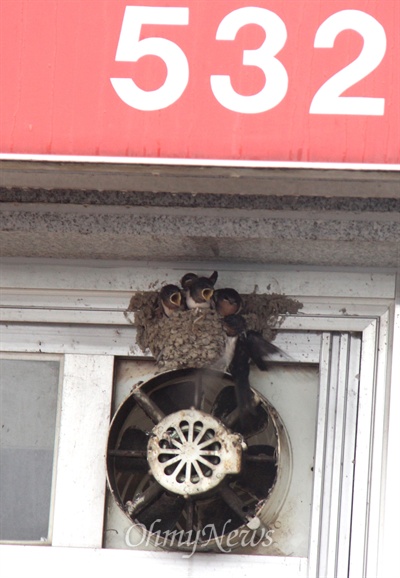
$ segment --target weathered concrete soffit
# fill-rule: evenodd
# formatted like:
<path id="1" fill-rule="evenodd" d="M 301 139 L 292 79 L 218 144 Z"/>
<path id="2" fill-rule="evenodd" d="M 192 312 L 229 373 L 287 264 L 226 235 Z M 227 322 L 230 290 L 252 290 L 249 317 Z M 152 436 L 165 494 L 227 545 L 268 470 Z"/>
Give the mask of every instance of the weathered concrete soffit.
<path id="1" fill-rule="evenodd" d="M 3 255 L 32 257 L 164 260 L 204 260 L 291 264 L 300 265 L 342 265 L 370 267 L 398 267 L 400 258 L 400 172 L 351 171 L 290 169 L 245 169 L 231 168 L 18 162 L 4 161 L 0 163 L 1 237 Z"/>

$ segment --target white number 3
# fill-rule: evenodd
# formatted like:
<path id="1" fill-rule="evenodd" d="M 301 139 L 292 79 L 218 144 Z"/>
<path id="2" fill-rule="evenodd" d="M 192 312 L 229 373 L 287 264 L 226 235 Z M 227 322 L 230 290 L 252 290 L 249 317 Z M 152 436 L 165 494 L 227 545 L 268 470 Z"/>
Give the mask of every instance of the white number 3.
<path id="1" fill-rule="evenodd" d="M 255 7 L 244 7 L 229 13 L 221 22 L 218 28 L 216 38 L 218 40 L 234 40 L 238 31 L 246 24 L 256 24 L 262 27 L 266 34 L 266 38 L 261 47 L 255 50 L 243 50 L 243 65 L 256 66 L 263 71 L 266 81 L 263 89 L 255 95 L 246 96 L 236 93 L 232 87 L 230 77 L 226 75 L 212 75 L 210 80 L 212 90 L 216 99 L 226 108 L 236 112 L 248 114 L 262 113 L 275 107 L 284 99 L 288 88 L 288 75 L 282 63 L 275 58 L 276 54 L 284 47 L 287 37 L 287 31 L 284 23 L 278 15 L 266 9 Z"/>

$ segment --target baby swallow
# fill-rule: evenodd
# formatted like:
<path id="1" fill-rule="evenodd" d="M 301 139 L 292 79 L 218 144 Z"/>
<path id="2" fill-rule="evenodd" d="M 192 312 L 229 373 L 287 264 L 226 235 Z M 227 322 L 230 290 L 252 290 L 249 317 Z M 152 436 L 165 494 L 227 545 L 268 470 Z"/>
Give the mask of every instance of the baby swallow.
<path id="1" fill-rule="evenodd" d="M 183 276 L 180 282 L 183 289 L 186 290 L 189 286 L 194 281 L 198 279 L 198 275 L 189 272 Z"/>
<path id="2" fill-rule="evenodd" d="M 180 290 L 178 286 L 171 284 L 169 284 L 162 287 L 160 291 L 159 296 L 162 308 L 166 316 L 169 317 L 173 316 L 176 312 L 182 309 L 182 295 Z"/>
<path id="3" fill-rule="evenodd" d="M 216 290 L 213 295 L 213 300 L 215 304 L 215 308 L 218 314 L 223 317 L 230 315 L 238 314 L 242 307 L 242 300 L 240 295 L 235 289 L 231 288 L 225 288 Z"/>
<path id="4" fill-rule="evenodd" d="M 218 273 L 216 271 L 209 277 L 199 277 L 192 273 L 188 273 L 182 278 L 181 283 L 184 290 L 186 303 L 188 309 L 202 308 L 202 309 L 210 307 L 211 301 L 214 291 L 214 286 L 218 277 Z"/>

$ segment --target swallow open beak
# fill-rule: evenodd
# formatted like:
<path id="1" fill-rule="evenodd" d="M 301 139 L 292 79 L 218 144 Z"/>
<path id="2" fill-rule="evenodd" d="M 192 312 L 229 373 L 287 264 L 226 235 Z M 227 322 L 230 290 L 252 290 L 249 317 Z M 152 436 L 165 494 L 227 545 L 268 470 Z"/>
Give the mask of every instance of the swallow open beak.
<path id="1" fill-rule="evenodd" d="M 173 293 L 170 298 L 171 303 L 172 303 L 179 307 L 181 304 L 181 293 L 179 292 L 175 292 L 177 293 Z"/>
<path id="2" fill-rule="evenodd" d="M 214 292 L 213 289 L 209 289 L 207 288 L 202 290 L 202 295 L 205 300 L 208 301 L 212 298 Z"/>

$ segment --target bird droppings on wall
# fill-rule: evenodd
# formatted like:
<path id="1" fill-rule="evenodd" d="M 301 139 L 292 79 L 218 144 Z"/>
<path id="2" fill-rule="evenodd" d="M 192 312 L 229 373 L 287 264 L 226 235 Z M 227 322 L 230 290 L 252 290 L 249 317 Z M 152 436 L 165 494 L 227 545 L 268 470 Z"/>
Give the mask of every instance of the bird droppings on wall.
<path id="1" fill-rule="evenodd" d="M 253 294 L 239 295 L 234 289 L 215 289 L 208 308 L 195 307 L 188 309 L 184 286 L 187 278 L 185 275 L 181 282 L 183 286 L 181 301 L 176 295 L 176 291 L 180 291 L 179 287 L 169 285 L 166 291 L 157 292 L 153 291 L 137 292 L 132 297 L 126 312 L 127 319 L 131 320 L 130 312 L 134 312 L 133 323 L 137 330 L 136 342 L 143 351 L 150 350 L 156 361 L 157 367 L 163 370 L 175 369 L 187 367 L 217 367 L 224 354 L 226 343 L 226 333 L 223 322 L 224 317 L 218 303 L 218 298 L 235 295 L 242 300 L 237 309 L 245 320 L 247 329 L 260 332 L 266 340 L 271 341 L 275 338 L 277 332 L 286 314 L 295 314 L 303 307 L 300 302 L 281 294 Z M 165 307 L 165 295 L 172 296 L 172 310 Z M 211 284 L 215 283 L 216 272 L 210 278 Z M 193 273 L 193 280 L 206 279 L 199 278 Z"/>

